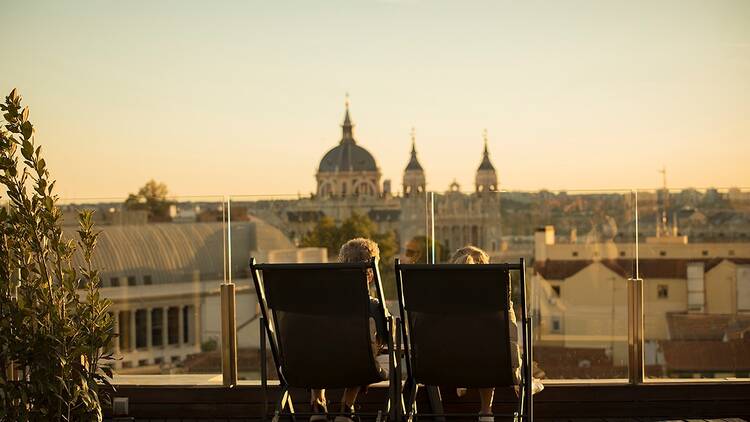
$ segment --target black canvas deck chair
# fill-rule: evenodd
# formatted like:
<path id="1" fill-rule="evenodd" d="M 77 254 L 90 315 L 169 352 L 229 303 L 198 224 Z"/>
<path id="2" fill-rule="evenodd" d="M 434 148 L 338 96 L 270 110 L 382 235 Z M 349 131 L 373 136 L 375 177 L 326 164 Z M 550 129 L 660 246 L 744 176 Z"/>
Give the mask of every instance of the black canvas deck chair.
<path id="1" fill-rule="evenodd" d="M 261 320 L 264 326 L 279 378 L 280 392 L 273 419 L 296 420 L 295 416 L 307 418 L 311 414 L 295 412 L 289 392 L 290 388 L 319 389 L 343 388 L 368 385 L 385 380 L 385 374 L 376 361 L 376 353 L 371 342 L 370 303 L 367 275 L 368 269 L 373 272 L 376 297 L 380 304 L 378 311 L 386 319 L 389 333 L 387 341 L 391 375 L 401 371 L 394 357 L 392 319 L 386 316 L 382 286 L 376 262 L 349 264 L 336 263 L 320 264 L 257 264 L 251 257 L 250 266 L 261 310 Z M 390 403 L 400 403 L 397 383 L 392 383 L 389 400 L 381 411 L 371 414 L 359 413 L 357 417 L 380 421 L 386 420 Z M 337 412 L 328 412 L 329 417 L 335 417 Z M 304 400 L 309 401 L 309 394 Z"/>
<path id="2" fill-rule="evenodd" d="M 395 265 L 399 304 L 402 318 L 407 377 L 404 393 L 407 422 L 419 417 L 458 418 L 465 420 L 476 420 L 477 414 L 452 414 L 433 412 L 429 414 L 416 412 L 415 405 L 418 386 L 445 386 L 475 388 L 500 387 L 516 387 L 520 381 L 517 408 L 514 415 L 495 415 L 495 417 L 513 417 L 519 420 L 532 419 L 531 326 L 527 311 L 524 279 L 525 265 L 522 258 L 518 264 L 402 264 L 397 260 Z M 522 353 L 520 380 L 514 375 L 509 324 L 510 271 L 519 271 L 522 315 L 518 318 L 523 334 L 518 340 Z"/>

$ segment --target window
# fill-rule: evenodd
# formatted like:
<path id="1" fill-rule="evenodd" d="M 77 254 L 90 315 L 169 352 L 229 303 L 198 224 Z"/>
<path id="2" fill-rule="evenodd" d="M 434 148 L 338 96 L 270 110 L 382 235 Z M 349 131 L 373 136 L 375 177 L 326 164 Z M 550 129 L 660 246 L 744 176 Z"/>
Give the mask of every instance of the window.
<path id="1" fill-rule="evenodd" d="M 556 316 L 553 316 L 551 320 L 551 332 L 556 333 L 561 333 L 562 331 L 560 318 Z"/>
<path id="2" fill-rule="evenodd" d="M 136 284 L 136 277 L 134 276 L 128 276 L 127 279 L 127 285 L 130 286 L 135 286 Z"/>
<path id="3" fill-rule="evenodd" d="M 662 284 L 661 284 L 657 286 L 657 298 L 660 299 L 667 299 L 668 297 L 668 285 Z"/>
<path id="4" fill-rule="evenodd" d="M 117 336 L 115 336 L 110 339 L 109 345 L 108 343 L 106 350 L 109 353 L 114 353 L 116 343 L 114 342 L 118 341 L 118 340 Z M 111 312 L 107 312 L 109 316 L 109 318 L 115 322 L 116 322 L 114 312 L 109 311 Z M 112 331 L 115 335 L 118 331 L 118 327 L 113 326 Z"/>
<path id="5" fill-rule="evenodd" d="M 146 285 L 151 285 L 153 284 L 151 275 L 144 275 L 143 278 L 143 284 Z"/>
<path id="6" fill-rule="evenodd" d="M 118 329 L 119 335 L 119 346 L 122 351 L 127 351 L 131 350 L 131 343 L 130 339 L 132 334 L 130 328 L 131 328 L 130 323 L 131 311 L 119 311 L 119 325 Z"/>
<path id="7" fill-rule="evenodd" d="M 659 252 L 659 255 L 662 256 L 666 256 L 666 251 L 663 251 L 663 250 Z"/>
<path id="8" fill-rule="evenodd" d="M 148 333 L 147 310 L 143 309 L 138 309 L 135 313 L 136 335 L 136 348 L 139 349 L 148 347 L 147 340 Z"/>
<path id="9" fill-rule="evenodd" d="M 552 288 L 552 290 L 555 296 L 559 298 L 561 295 L 561 286 L 557 285 L 553 285 Z"/>
<path id="10" fill-rule="evenodd" d="M 110 277 L 110 286 L 115 287 L 119 287 L 120 283 L 119 282 L 119 278 L 117 277 Z"/>
<path id="11" fill-rule="evenodd" d="M 708 256 L 708 252 L 707 250 L 703 250 L 702 253 L 703 256 Z"/>
<path id="12" fill-rule="evenodd" d="M 151 310 L 151 319 L 152 323 L 151 326 L 152 346 L 163 346 L 163 308 L 155 308 Z"/>
<path id="13" fill-rule="evenodd" d="M 168 344 L 174 345 L 179 343 L 179 307 L 168 307 L 167 323 L 168 339 Z"/>
<path id="14" fill-rule="evenodd" d="M 729 256 L 733 256 L 735 255 L 735 251 L 733 250 L 729 250 L 728 253 Z"/>
<path id="15" fill-rule="evenodd" d="M 133 363 L 131 362 L 123 362 L 122 364 L 122 368 L 125 369 L 131 368 L 133 367 Z"/>
<path id="16" fill-rule="evenodd" d="M 191 313 L 190 311 L 192 307 L 188 306 L 182 307 L 183 316 L 182 321 L 183 319 L 182 335 L 183 333 L 183 343 L 188 344 L 190 343 L 190 331 L 191 333 L 190 326 Z"/>
<path id="17" fill-rule="evenodd" d="M 146 359 L 142 359 L 138 361 L 138 366 L 144 366 L 148 365 L 148 360 Z"/>
<path id="18" fill-rule="evenodd" d="M 689 263 L 687 267 L 687 279 L 688 301 L 688 310 L 695 311 L 703 311 L 705 303 L 704 272 L 704 263 L 700 262 L 693 263 Z"/>
<path id="19" fill-rule="evenodd" d="M 572 256 L 575 257 L 579 256 L 578 255 L 578 253 L 579 252 L 576 251 L 572 252 Z"/>
<path id="20" fill-rule="evenodd" d="M 625 251 L 620 251 L 619 254 L 620 257 L 624 257 L 625 255 Z"/>

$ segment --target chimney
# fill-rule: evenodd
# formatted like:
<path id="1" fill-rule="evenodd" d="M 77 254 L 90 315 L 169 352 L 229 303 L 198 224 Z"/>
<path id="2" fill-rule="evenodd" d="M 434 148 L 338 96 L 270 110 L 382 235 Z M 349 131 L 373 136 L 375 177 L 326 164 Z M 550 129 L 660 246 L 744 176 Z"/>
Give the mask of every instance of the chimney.
<path id="1" fill-rule="evenodd" d="M 547 246 L 555 244 L 555 235 L 554 226 L 548 225 L 544 227 L 537 228 L 534 235 L 534 239 L 535 255 L 534 254 L 535 261 L 542 262 L 547 261 Z"/>

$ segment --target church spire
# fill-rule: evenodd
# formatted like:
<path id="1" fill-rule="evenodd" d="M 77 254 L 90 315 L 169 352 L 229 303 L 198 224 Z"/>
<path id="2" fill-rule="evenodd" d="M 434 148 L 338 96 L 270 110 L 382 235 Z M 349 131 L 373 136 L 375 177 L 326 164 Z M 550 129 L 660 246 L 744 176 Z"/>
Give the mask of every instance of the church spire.
<path id="1" fill-rule="evenodd" d="M 410 160 L 405 170 L 407 171 L 411 170 L 422 171 L 424 170 L 418 160 L 415 145 L 415 130 L 412 126 L 411 135 L 412 146 Z"/>
<path id="2" fill-rule="evenodd" d="M 410 135 L 412 145 L 410 159 L 404 171 L 403 182 L 403 192 L 405 197 L 419 198 L 418 194 L 424 194 L 426 187 L 426 179 L 424 171 L 418 160 L 416 151 L 415 130 L 412 126 Z"/>
<path id="3" fill-rule="evenodd" d="M 348 91 L 345 97 L 345 116 L 344 121 L 342 125 L 342 138 L 341 143 L 348 142 L 355 143 L 353 136 L 353 125 L 351 121 L 349 110 L 350 101 Z"/>
<path id="4" fill-rule="evenodd" d="M 478 170 L 490 170 L 494 171 L 495 169 L 489 158 L 488 143 L 488 136 L 487 131 L 485 128 L 483 132 L 484 145 L 483 158 Z"/>

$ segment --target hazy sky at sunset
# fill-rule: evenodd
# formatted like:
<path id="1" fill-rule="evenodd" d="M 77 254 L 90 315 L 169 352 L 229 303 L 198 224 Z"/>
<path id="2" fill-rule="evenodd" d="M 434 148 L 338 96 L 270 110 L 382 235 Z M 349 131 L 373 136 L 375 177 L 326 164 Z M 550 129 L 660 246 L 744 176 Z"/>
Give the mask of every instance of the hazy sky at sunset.
<path id="1" fill-rule="evenodd" d="M 429 1 L 409 0 L 191 1 L 0 1 L 0 91 L 4 95 L 17 86 L 28 104 L 62 197 L 119 197 L 135 190 L 151 177 L 166 183 L 175 195 L 307 193 L 315 189 L 314 173 L 322 155 L 339 141 L 345 91 L 350 93 L 356 140 L 373 153 L 384 175 L 399 186 L 410 148 L 409 129 L 416 126 L 419 158 L 426 171 L 429 189 L 444 190 L 454 178 L 468 189 L 481 158 L 483 128 L 489 131 L 491 155 L 504 189 L 569 189 L 651 187 L 660 183 L 659 168 L 665 164 L 672 187 L 750 186 L 750 0 L 658 1 Z"/>

